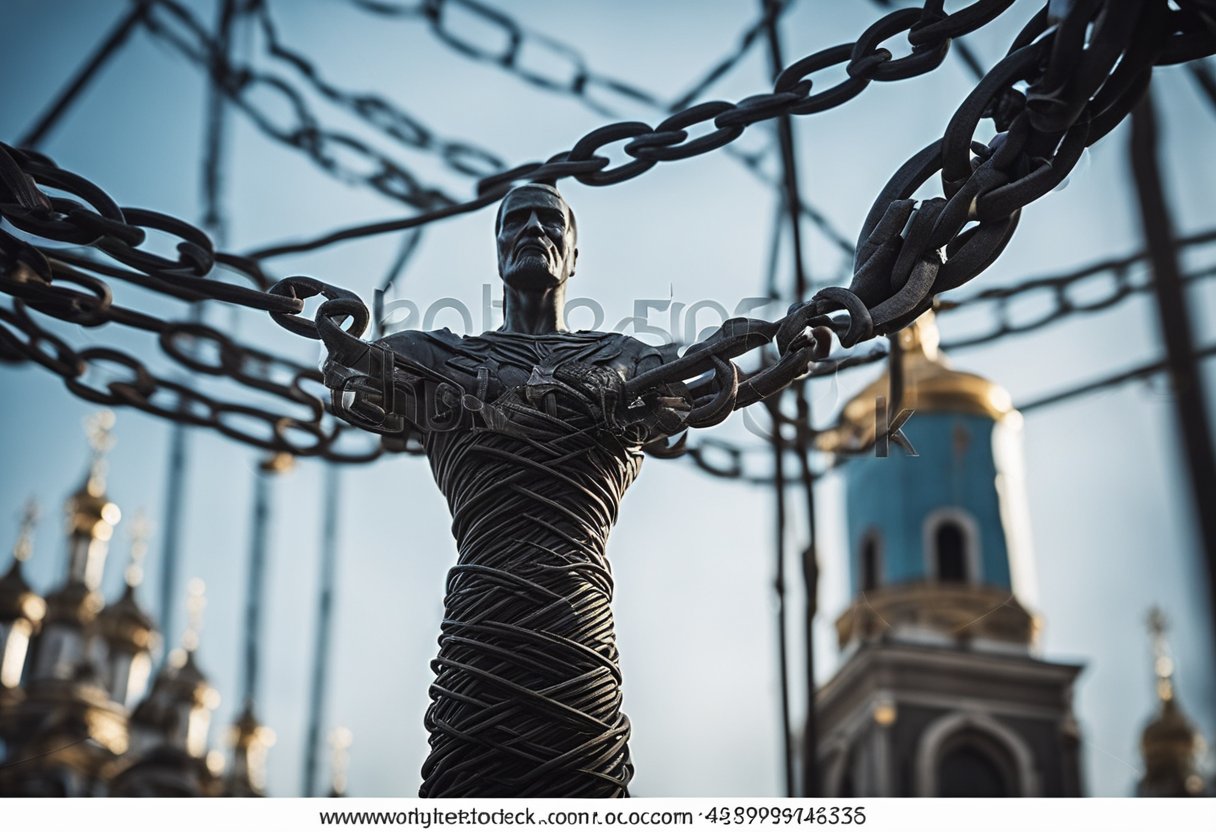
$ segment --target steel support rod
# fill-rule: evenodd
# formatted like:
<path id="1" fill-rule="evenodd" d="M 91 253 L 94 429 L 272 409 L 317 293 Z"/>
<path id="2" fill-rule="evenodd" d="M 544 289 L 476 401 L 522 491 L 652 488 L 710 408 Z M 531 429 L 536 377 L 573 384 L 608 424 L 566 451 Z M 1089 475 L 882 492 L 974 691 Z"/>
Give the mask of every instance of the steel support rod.
<path id="1" fill-rule="evenodd" d="M 304 796 L 317 796 L 316 780 L 321 732 L 326 696 L 333 614 L 333 603 L 338 542 L 338 523 L 341 483 L 339 466 L 327 463 L 324 470 L 323 517 L 317 619 L 310 693 L 302 792 Z"/>
<path id="2" fill-rule="evenodd" d="M 817 748 L 818 744 L 815 693 L 814 621 L 817 611 L 818 568 L 817 564 L 814 481 L 808 454 L 807 430 L 799 429 L 794 445 L 798 455 L 808 518 L 808 543 L 802 554 L 803 575 L 806 593 L 804 620 L 807 701 L 801 755 L 801 795 L 818 796 Z M 794 299 L 799 302 L 806 299 L 808 288 L 804 259 L 799 206 L 801 202 L 792 121 L 787 114 L 777 118 L 777 129 L 783 168 L 784 201 L 790 226 L 794 267 Z M 784 67 L 776 14 L 771 13 L 766 16 L 766 33 L 769 46 L 770 67 L 774 80 Z M 776 443 L 777 468 L 783 472 L 777 483 L 779 504 L 784 508 L 783 456 L 784 452 L 779 397 L 773 408 Z M 805 383 L 798 383 L 794 394 L 800 428 L 809 429 L 812 415 L 810 402 L 806 395 Z M 788 727 L 789 711 L 786 672 L 783 667 L 783 696 L 786 700 L 784 707 L 787 723 L 787 746 L 790 741 Z M 787 774 L 788 795 L 794 795 L 792 774 Z M 792 749 L 787 749 L 787 770 L 793 767 Z M 781 582 L 783 592 L 784 549 L 781 545 Z M 762 0 L 763 5 L 772 13 L 775 0 Z M 785 635 L 784 611 L 782 617 L 782 639 Z"/>
<path id="3" fill-rule="evenodd" d="M 227 111 L 226 98 L 223 90 L 225 66 L 228 62 L 234 24 L 237 17 L 237 0 L 224 0 L 220 5 L 216 27 L 216 61 L 211 70 L 207 96 L 207 115 L 202 172 L 202 188 L 204 200 L 202 223 L 205 229 L 220 248 L 226 243 L 226 225 L 224 217 L 222 196 L 226 118 Z"/>
<path id="4" fill-rule="evenodd" d="M 1216 649 L 1216 509 L 1216 462 L 1204 389 L 1196 355 L 1170 213 L 1160 170 L 1157 123 L 1151 96 L 1147 93 L 1132 113 L 1130 152 L 1131 164 L 1144 236 L 1152 265 L 1158 314 L 1175 404 L 1175 414 L 1191 488 L 1191 496 L 1207 573 L 1212 634 L 1212 647 Z"/>
<path id="5" fill-rule="evenodd" d="M 817 729 L 814 625 L 818 610 L 818 590 L 819 574 L 817 548 L 816 506 L 814 488 L 816 477 L 811 467 L 806 437 L 811 425 L 811 410 L 810 403 L 800 387 L 797 399 L 799 430 L 798 450 L 807 518 L 807 544 L 802 553 L 802 562 L 805 593 L 804 627 L 805 655 L 806 715 L 803 734 L 801 768 L 801 791 L 803 797 L 816 797 L 820 795 L 820 784 L 818 766 L 818 733 Z"/>
<path id="6" fill-rule="evenodd" d="M 170 429 L 168 470 L 166 486 L 166 497 L 163 534 L 161 546 L 161 563 L 159 587 L 159 622 L 167 644 L 175 637 L 175 600 L 178 581 L 178 566 L 180 558 L 185 486 L 189 455 L 188 450 L 186 428 L 181 422 L 173 422 Z"/>
<path id="7" fill-rule="evenodd" d="M 174 601 L 177 592 L 185 495 L 189 462 L 189 450 L 186 425 L 174 421 L 170 431 L 170 447 L 166 491 L 165 525 L 162 543 L 159 594 L 160 624 L 165 635 L 172 635 L 174 624 Z M 202 225 L 219 247 L 223 246 L 225 229 L 222 215 L 220 189 L 226 114 L 223 94 L 217 87 L 219 80 L 213 73 L 208 91 L 202 171 L 204 203 Z M 220 7 L 216 26 L 217 40 L 223 55 L 227 56 L 236 14 L 236 0 L 224 0 Z M 188 314 L 190 323 L 202 323 L 202 304 L 192 304 Z"/>
<path id="8" fill-rule="evenodd" d="M 147 11 L 147 3 L 139 2 L 119 21 L 90 57 L 79 69 L 53 102 L 43 113 L 32 128 L 18 140 L 18 146 L 36 148 L 54 127 L 104 65 L 125 42 Z"/>
<path id="9" fill-rule="evenodd" d="M 774 548 L 776 566 L 774 584 L 777 616 L 780 701 L 781 711 L 783 766 L 785 797 L 795 796 L 789 683 L 787 617 L 785 599 L 785 543 L 786 509 L 784 454 L 785 450 L 776 396 L 769 404 L 773 434 L 775 506 Z"/>
<path id="10" fill-rule="evenodd" d="M 247 578 L 247 587 L 243 636 L 243 659 L 241 681 L 242 704 L 246 707 L 255 701 L 259 678 L 259 645 L 261 634 L 262 611 L 265 604 L 265 577 L 268 554 L 272 479 L 275 475 L 272 464 L 261 464 L 256 471 L 254 486 L 254 504 L 251 525 L 251 534 Z"/>

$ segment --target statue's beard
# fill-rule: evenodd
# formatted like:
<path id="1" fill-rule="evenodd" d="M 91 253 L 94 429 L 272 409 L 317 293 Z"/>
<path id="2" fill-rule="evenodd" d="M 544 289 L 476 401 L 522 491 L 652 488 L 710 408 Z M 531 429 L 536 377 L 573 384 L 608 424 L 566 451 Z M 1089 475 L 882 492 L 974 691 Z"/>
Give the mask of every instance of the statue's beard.
<path id="1" fill-rule="evenodd" d="M 513 261 L 511 268 L 504 276 L 504 281 L 509 285 L 516 288 L 528 289 L 551 288 L 560 282 L 559 276 L 554 273 L 547 258 L 538 252 L 529 251 L 524 253 Z"/>

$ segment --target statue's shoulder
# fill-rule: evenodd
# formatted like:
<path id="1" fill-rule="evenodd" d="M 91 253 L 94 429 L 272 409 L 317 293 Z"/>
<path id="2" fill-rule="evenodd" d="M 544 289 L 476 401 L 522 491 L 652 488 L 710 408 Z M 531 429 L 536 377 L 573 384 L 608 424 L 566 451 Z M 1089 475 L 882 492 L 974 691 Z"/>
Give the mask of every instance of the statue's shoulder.
<path id="1" fill-rule="evenodd" d="M 666 363 L 678 357 L 678 345 L 673 343 L 655 346 L 623 333 L 609 333 L 622 355 L 632 359 L 636 364 L 656 365 Z"/>
<path id="2" fill-rule="evenodd" d="M 436 331 L 402 330 L 379 339 L 377 343 L 390 349 L 395 353 L 416 363 L 431 366 L 439 366 L 454 354 L 461 351 L 464 338 L 446 328 Z"/>

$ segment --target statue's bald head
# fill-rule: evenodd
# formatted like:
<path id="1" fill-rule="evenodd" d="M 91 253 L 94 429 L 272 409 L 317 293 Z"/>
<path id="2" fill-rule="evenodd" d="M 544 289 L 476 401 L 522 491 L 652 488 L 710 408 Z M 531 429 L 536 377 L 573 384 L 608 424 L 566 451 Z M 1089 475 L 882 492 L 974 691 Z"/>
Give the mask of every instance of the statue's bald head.
<path id="1" fill-rule="evenodd" d="M 508 285 L 521 289 L 543 289 L 561 285 L 573 274 L 577 251 L 577 229 L 573 213 L 561 194 L 553 185 L 530 183 L 515 188 L 508 192 L 500 204 L 496 218 L 496 234 L 499 274 Z"/>

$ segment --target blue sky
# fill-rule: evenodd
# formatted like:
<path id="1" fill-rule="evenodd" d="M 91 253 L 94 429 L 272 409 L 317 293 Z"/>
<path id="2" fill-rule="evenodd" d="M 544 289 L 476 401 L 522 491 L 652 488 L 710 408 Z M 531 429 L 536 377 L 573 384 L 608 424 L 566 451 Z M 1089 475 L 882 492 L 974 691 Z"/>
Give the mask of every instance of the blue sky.
<path id="1" fill-rule="evenodd" d="M 1127 795 L 1138 776 L 1137 734 L 1152 710 L 1152 679 L 1144 616 L 1157 603 L 1172 617 L 1180 701 L 1211 737 L 1216 693 L 1202 568 L 1169 393 L 1158 383 L 1134 384 L 1026 415 L 1026 467 L 1045 657 L 1085 663 L 1075 703 L 1083 731 L 1085 783 L 1092 795 Z M 704 476 L 686 461 L 649 460 L 626 500 L 609 551 L 617 581 L 616 612 L 639 795 L 776 795 L 782 785 L 772 595 L 773 495 L 766 489 Z M 334 653 L 326 723 L 352 729 L 350 792 L 360 795 L 414 794 L 426 745 L 422 723 L 446 571 L 454 559 L 445 506 L 422 459 L 396 458 L 344 471 Z M 776 195 L 719 152 L 655 168 L 636 180 L 606 188 L 562 184 L 580 220 L 580 258 L 570 295 L 597 299 L 610 323 L 630 315 L 636 299 L 713 300 L 728 308 L 762 291 Z M 382 92 L 442 136 L 487 147 L 512 164 L 548 157 L 606 120 L 574 100 L 530 87 L 490 65 L 470 62 L 436 40 L 419 20 L 382 20 L 347 3 L 271 2 L 285 42 L 316 59 L 328 79 L 348 89 Z M 119 202 L 198 220 L 205 78 L 176 53 L 139 31 L 43 145 L 60 164 L 97 182 Z M 938 136 L 972 81 L 953 58 L 930 76 L 872 87 L 846 107 L 795 121 L 804 195 L 852 238 L 884 181 L 908 156 Z M 321 522 L 321 465 L 305 459 L 276 486 L 259 709 L 279 737 L 270 757 L 270 791 L 289 796 L 299 790 Z M 730 49 L 756 14 L 756 3 L 542 3 L 509 5 L 525 24 L 576 45 L 596 70 L 673 97 Z M 238 699 L 240 629 L 255 452 L 213 433 L 193 432 L 182 575 L 206 580 L 210 599 L 200 659 L 224 697 L 212 737 L 221 748 Z M 64 568 L 58 507 L 82 473 L 86 453 L 79 423 L 93 409 L 40 367 L 5 367 L 0 412 L 0 541 L 14 538 L 20 505 L 32 493 L 47 507 L 29 574 L 45 588 Z M 230 120 L 225 199 L 232 250 L 406 213 L 399 204 L 321 173 L 299 152 L 272 144 L 235 111 Z M 1140 248 L 1123 126 L 1093 148 L 1066 187 L 1029 207 L 1007 252 L 959 296 Z M 1143 295 L 1110 310 L 953 355 L 956 365 L 1002 382 L 1018 403 L 1161 356 L 1154 308 Z M 0 138 L 15 141 L 127 6 L 123 3 L 16 0 L 7 5 L 0 60 Z M 1155 75 L 1169 193 L 1180 233 L 1199 231 L 1216 219 L 1216 167 L 1207 164 L 1216 120 L 1182 69 L 1165 67 Z M 449 297 L 480 311 L 485 287 L 497 298 L 491 210 L 429 226 L 397 295 L 425 307 Z M 163 515 L 168 425 L 130 409 L 119 412 L 109 491 L 128 514 L 144 506 L 155 523 Z M 837 664 L 830 624 L 847 602 L 840 477 L 832 476 L 819 491 L 822 614 L 817 634 L 818 677 L 825 680 Z M 369 301 L 396 251 L 396 239 L 375 238 L 272 263 L 277 275 L 310 274 L 354 290 Z M 876 4 L 802 0 L 781 23 L 787 61 L 853 38 L 879 14 Z M 313 362 L 317 349 L 256 313 L 216 305 L 208 319 L 249 341 Z M 469 194 L 471 185 L 425 154 L 400 149 L 321 102 L 312 103 L 324 120 L 365 138 L 454 194 Z M 58 326 L 73 345 L 118 345 L 167 373 L 171 366 L 143 332 Z M 1005 16 L 967 41 L 990 66 L 1038 4 L 1019 0 Z M 767 87 L 767 58 L 759 48 L 710 91 L 711 97 L 735 100 Z M 873 376 L 873 368 L 814 383 L 817 423 Z M 840 255 L 820 234 L 809 230 L 809 268 L 819 282 L 840 282 Z M 1216 290 L 1203 283 L 1187 296 L 1199 341 L 1212 337 Z M 118 302 L 182 318 L 183 306 L 119 284 Z M 257 66 L 296 76 L 267 58 L 260 38 L 246 34 L 237 49 Z M 126 537 L 121 528 L 105 576 L 111 594 L 120 584 Z M 737 415 L 710 435 L 756 445 Z M 656 112 L 616 99 L 622 117 L 656 121 Z M 151 605 L 160 570 L 153 547 L 143 598 Z M 769 143 L 767 127 L 756 126 L 739 143 L 753 150 Z M 805 523 L 793 518 L 789 551 L 801 550 Z M 1187 254 L 1188 268 L 1216 261 L 1211 250 Z M 281 99 L 257 101 L 287 122 Z M 212 3 L 188 4 L 210 23 Z M 434 325 L 457 327 L 457 317 L 445 311 Z M 792 677 L 800 680 L 801 649 L 794 649 Z M 1210 361 L 1204 369 L 1210 395 L 1216 372 Z M 796 714 L 806 698 L 795 686 Z"/>

